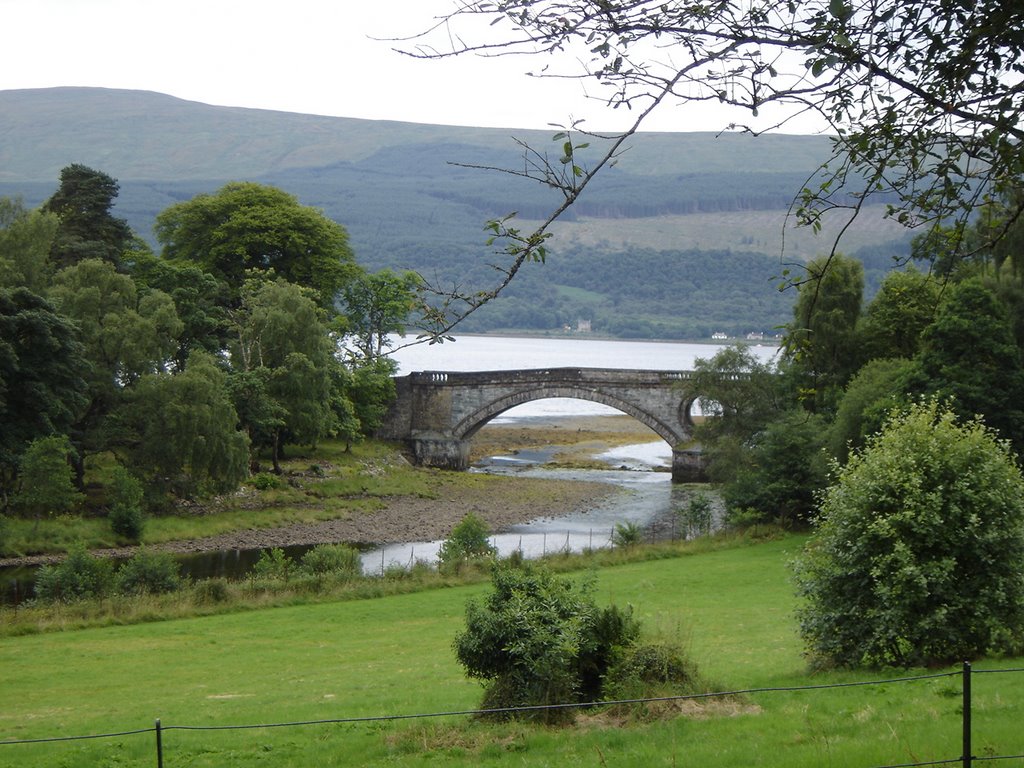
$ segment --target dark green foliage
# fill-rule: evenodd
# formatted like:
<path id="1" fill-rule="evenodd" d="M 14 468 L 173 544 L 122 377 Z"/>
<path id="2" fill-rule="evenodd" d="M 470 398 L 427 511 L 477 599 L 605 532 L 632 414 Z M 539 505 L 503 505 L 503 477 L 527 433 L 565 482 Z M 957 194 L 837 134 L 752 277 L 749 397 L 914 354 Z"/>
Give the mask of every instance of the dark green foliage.
<path id="1" fill-rule="evenodd" d="M 145 519 L 143 508 L 144 491 L 141 482 L 120 465 L 113 470 L 107 489 L 108 517 L 113 531 L 119 536 L 132 542 L 140 541 L 144 527 Z"/>
<path id="2" fill-rule="evenodd" d="M 141 548 L 135 555 L 124 563 L 118 570 L 115 577 L 117 591 L 125 595 L 140 594 L 161 594 L 175 591 L 181 587 L 180 566 L 171 554 L 166 552 L 152 552 Z"/>
<path id="3" fill-rule="evenodd" d="M 616 523 L 613 530 L 611 540 L 614 546 L 619 547 L 630 547 L 638 545 L 642 542 L 643 530 L 641 526 L 636 523 L 629 521 Z"/>
<path id="4" fill-rule="evenodd" d="M 284 484 L 281 478 L 273 474 L 265 472 L 261 472 L 251 477 L 251 482 L 254 488 L 258 490 L 268 490 L 280 488 Z"/>
<path id="5" fill-rule="evenodd" d="M 229 597 L 229 591 L 228 582 L 222 578 L 213 578 L 200 580 L 195 582 L 193 588 L 193 600 L 200 605 L 221 603 L 226 601 Z"/>
<path id="6" fill-rule="evenodd" d="M 152 487 L 181 495 L 234 490 L 245 477 L 248 469 L 248 438 L 237 429 L 238 418 L 227 394 L 226 375 L 209 355 L 197 351 L 190 358 L 186 370 L 178 375 L 162 374 L 144 377 L 128 394 L 127 402 L 118 414 L 120 442 L 127 448 L 132 468 L 146 477 Z"/>
<path id="7" fill-rule="evenodd" d="M 998 430 L 1001 436 L 1012 441 L 1018 450 L 1024 445 L 1024 369 L 1019 348 L 1013 336 L 1006 309 L 993 293 L 979 282 L 973 280 L 951 286 L 934 322 L 922 334 L 921 349 L 916 361 L 919 369 L 911 375 L 908 386 L 911 393 L 951 398 L 957 413 L 965 419 L 980 413 L 988 426 Z"/>
<path id="8" fill-rule="evenodd" d="M 442 570 L 458 571 L 465 562 L 493 557 L 497 551 L 489 541 L 490 532 L 485 521 L 473 513 L 468 513 L 452 530 L 449 536 L 442 544 L 439 551 L 439 563 Z"/>
<path id="9" fill-rule="evenodd" d="M 891 409 L 905 403 L 907 399 L 905 395 L 908 378 L 915 367 L 908 359 L 887 359 L 881 358 L 872 360 L 865 364 L 851 380 L 839 403 L 835 418 L 829 429 L 828 448 L 830 455 L 841 463 L 845 462 L 850 450 L 862 447 L 867 437 L 879 431 Z"/>
<path id="10" fill-rule="evenodd" d="M 117 265 L 133 234 L 124 219 L 112 217 L 111 210 L 119 189 L 118 182 L 106 174 L 79 164 L 73 164 L 62 169 L 59 188 L 43 206 L 44 210 L 56 214 L 60 222 L 51 247 L 50 258 L 57 268 L 71 266 L 84 259 L 98 258 Z"/>
<path id="11" fill-rule="evenodd" d="M 58 224 L 57 216 L 43 211 L 26 209 L 20 197 L 14 199 L 0 196 L 0 288 L 25 288 L 35 293 L 44 294 L 54 268 L 49 260 L 49 252 Z"/>
<path id="12" fill-rule="evenodd" d="M 290 577 L 297 567 L 295 561 L 280 548 L 275 548 L 263 550 L 252 570 L 251 577 L 258 580 L 279 580 L 288 581 Z"/>
<path id="13" fill-rule="evenodd" d="M 742 450 L 739 467 L 721 489 L 728 507 L 759 510 L 762 522 L 777 522 L 786 526 L 807 524 L 815 505 L 817 492 L 824 487 L 827 478 L 825 454 L 826 422 L 818 415 L 796 410 L 780 416 L 751 438 Z"/>
<path id="14" fill-rule="evenodd" d="M 630 613 L 611 608 L 601 609 L 595 605 L 589 585 L 579 585 L 537 567 L 514 568 L 498 565 L 492 573 L 493 591 L 481 602 L 468 603 L 466 629 L 454 641 L 457 658 L 470 676 L 485 682 L 486 688 L 482 708 L 489 709 L 560 704 L 593 700 L 600 682 L 621 647 L 633 643 L 638 635 L 638 627 Z M 517 714 L 550 723 L 571 721 L 573 709 L 550 709 Z"/>
<path id="15" fill-rule="evenodd" d="M 407 321 L 419 303 L 418 292 L 424 282 L 417 273 L 409 271 L 398 274 L 388 268 L 375 273 L 365 273 L 352 280 L 343 290 L 340 302 L 345 319 L 345 335 L 357 357 L 365 361 L 370 361 L 384 354 L 389 346 L 389 336 L 393 334 L 404 334 Z"/>
<path id="16" fill-rule="evenodd" d="M 713 509 L 711 500 L 706 493 L 696 493 L 688 501 L 685 507 L 681 508 L 677 513 L 683 526 L 683 534 L 686 539 L 710 534 L 713 520 Z"/>
<path id="17" fill-rule="evenodd" d="M 188 201 L 170 206 L 157 217 L 155 229 L 164 257 L 174 262 L 198 266 L 235 291 L 244 283 L 247 270 L 267 271 L 295 284 L 306 286 L 315 292 L 319 306 L 333 312 L 335 297 L 358 273 L 345 229 L 313 208 L 301 205 L 294 196 L 274 187 L 248 182 L 234 182 L 226 185 L 213 195 L 201 194 Z"/>
<path id="18" fill-rule="evenodd" d="M 345 544 L 322 544 L 314 547 L 303 555 L 300 562 L 300 570 L 318 578 L 329 576 L 347 578 L 353 578 L 362 574 L 362 564 L 360 552 L 353 547 Z"/>
<path id="19" fill-rule="evenodd" d="M 797 616 L 811 657 L 822 663 L 844 666 L 915 666 L 953 663 L 1007 648 L 1024 633 L 1024 480 L 1005 443 L 999 441 L 978 421 L 957 424 L 955 415 L 932 400 L 891 419 L 880 434 L 870 439 L 863 451 L 855 452 L 822 499 L 816 534 L 796 564 L 798 590 L 803 602 Z"/>
<path id="20" fill-rule="evenodd" d="M 56 515 L 69 511 L 84 498 L 76 489 L 73 482 L 73 475 L 69 458 L 74 452 L 67 437 L 60 435 L 40 438 L 32 441 L 21 458 L 20 477 L 20 486 L 14 498 L 15 506 L 37 518 L 46 515 Z"/>
<path id="21" fill-rule="evenodd" d="M 67 434 L 87 403 L 85 378 L 89 369 L 74 325 L 43 298 L 25 289 L 0 290 L 0 425 L 0 498 L 12 492 L 21 455 L 33 440 L 55 434 Z"/>
<path id="22" fill-rule="evenodd" d="M 855 331 L 861 308 L 864 281 L 863 268 L 859 261 L 836 254 L 830 257 L 816 259 L 807 265 L 808 278 L 799 288 L 792 321 L 785 338 L 785 350 L 799 378 L 802 399 L 811 410 L 828 414 L 832 412 L 847 381 L 857 369 L 861 358 Z"/>
<path id="23" fill-rule="evenodd" d="M 912 358 L 917 354 L 923 331 L 933 322 L 939 303 L 942 287 L 936 279 L 913 268 L 890 272 L 883 281 L 879 291 L 868 305 L 861 317 L 857 329 L 857 336 L 861 358 L 868 360 L 879 358 Z"/>
<path id="24" fill-rule="evenodd" d="M 61 601 L 68 602 L 81 599 L 101 598 L 109 593 L 113 585 L 113 576 L 114 570 L 110 560 L 92 556 L 82 547 L 73 548 L 64 560 L 55 565 L 45 565 L 39 570 L 35 585 L 35 593 L 38 599 L 46 601 Z"/>
<path id="25" fill-rule="evenodd" d="M 243 417 L 242 422 L 255 446 L 270 448 L 275 473 L 280 471 L 279 461 L 282 447 L 289 443 L 315 444 L 322 438 L 333 434 L 336 426 L 334 419 L 332 369 L 336 364 L 334 343 L 325 324 L 325 313 L 316 304 L 307 290 L 281 279 L 249 279 L 243 287 L 241 294 L 242 306 L 235 314 L 235 339 L 230 350 L 234 375 L 244 374 L 246 378 L 234 387 L 233 394 Z"/>
<path id="26" fill-rule="evenodd" d="M 608 670 L 604 686 L 604 697 L 609 700 L 628 700 L 661 695 L 677 695 L 681 692 L 696 692 L 700 686 L 696 665 L 688 658 L 680 646 L 669 643 L 641 643 L 624 648 L 620 656 Z"/>
<path id="27" fill-rule="evenodd" d="M 155 256 L 146 249 L 141 248 L 127 255 L 131 260 L 127 267 L 137 286 L 143 291 L 157 290 L 169 296 L 172 300 L 178 317 L 183 327 L 176 337 L 177 348 L 172 355 L 174 368 L 179 371 L 183 370 L 192 351 L 201 350 L 215 354 L 226 348 L 229 332 L 227 314 L 229 288 L 212 275 L 194 266 L 175 264 Z"/>
<path id="28" fill-rule="evenodd" d="M 356 366 L 352 371 L 347 394 L 353 406 L 360 432 L 364 435 L 372 435 L 380 425 L 396 395 L 393 377 L 396 371 L 396 364 L 388 358 L 379 357 L 368 363 Z"/>

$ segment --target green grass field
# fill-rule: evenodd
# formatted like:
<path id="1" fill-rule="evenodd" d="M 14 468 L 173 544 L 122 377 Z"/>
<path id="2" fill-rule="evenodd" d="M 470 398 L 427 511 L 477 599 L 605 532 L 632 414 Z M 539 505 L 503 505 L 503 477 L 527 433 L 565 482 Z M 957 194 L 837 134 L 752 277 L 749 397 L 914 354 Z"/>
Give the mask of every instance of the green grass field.
<path id="1" fill-rule="evenodd" d="M 216 731 L 177 730 L 175 726 L 220 726 L 457 711 L 475 707 L 481 690 L 464 677 L 451 652 L 451 640 L 462 625 L 465 601 L 487 590 L 484 584 L 375 599 L 269 609 L 136 625 L 51 633 L 0 640 L 0 741 L 147 729 L 161 718 L 165 766 L 414 766 L 427 765 L 632 766 L 663 765 L 738 766 L 876 766 L 955 758 L 960 754 L 960 678 L 944 677 L 910 683 L 798 692 L 758 693 L 700 705 L 681 705 L 679 715 L 626 723 L 607 713 L 584 714 L 574 726 L 560 729 L 521 724 L 482 724 L 465 717 Z M 787 566 L 803 539 L 790 538 L 669 559 L 603 568 L 597 574 L 599 601 L 633 605 L 648 632 L 683 638 L 712 687 L 721 690 L 825 684 L 903 675 L 883 672 L 807 673 L 792 615 L 794 605 Z M 148 766 L 157 764 L 153 733 L 97 740 L 25 745 L 0 745 L 0 766 Z M 1024 674 L 975 675 L 975 755 L 1024 754 Z M 977 662 L 978 670 L 1023 667 L 1019 660 Z"/>

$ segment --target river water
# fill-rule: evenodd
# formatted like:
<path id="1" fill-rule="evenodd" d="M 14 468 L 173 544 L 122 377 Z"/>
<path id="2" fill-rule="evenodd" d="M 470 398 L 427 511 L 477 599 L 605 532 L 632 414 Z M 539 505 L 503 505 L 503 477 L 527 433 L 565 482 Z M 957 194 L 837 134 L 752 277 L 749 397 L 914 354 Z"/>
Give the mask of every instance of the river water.
<path id="1" fill-rule="evenodd" d="M 671 448 L 665 441 L 655 440 L 649 443 L 617 447 L 600 457 L 608 462 L 608 470 L 580 470 L 544 469 L 544 463 L 551 455 L 543 451 L 490 458 L 472 471 L 606 482 L 618 486 L 620 492 L 583 513 L 531 521 L 493 536 L 492 542 L 503 556 L 520 550 L 527 558 L 558 551 L 578 551 L 609 546 L 616 523 L 633 523 L 647 529 L 653 521 L 674 519 L 673 512 L 685 505 L 688 491 L 672 485 L 669 471 L 656 471 L 671 467 Z M 584 367 L 661 370 L 691 370 L 698 358 L 711 358 L 723 346 L 712 344 L 602 340 L 577 338 L 466 336 L 441 344 L 412 344 L 412 339 L 396 338 L 394 355 L 401 375 L 417 371 L 476 371 L 564 367 Z M 538 400 L 518 406 L 493 419 L 494 424 L 560 416 L 619 414 L 617 410 L 598 403 L 564 398 Z M 249 570 L 259 557 L 259 551 L 236 550 L 181 557 L 184 572 L 192 577 L 237 576 Z M 420 541 L 386 546 L 363 553 L 364 571 L 377 574 L 391 567 L 407 566 L 419 560 L 435 563 L 441 541 Z M 34 569 L 0 569 L 0 602 L 17 602 L 30 595 Z M 754 346 L 753 350 L 760 359 L 769 360 L 776 352 L 775 346 Z M 285 551 L 298 559 L 309 547 L 296 547 Z"/>

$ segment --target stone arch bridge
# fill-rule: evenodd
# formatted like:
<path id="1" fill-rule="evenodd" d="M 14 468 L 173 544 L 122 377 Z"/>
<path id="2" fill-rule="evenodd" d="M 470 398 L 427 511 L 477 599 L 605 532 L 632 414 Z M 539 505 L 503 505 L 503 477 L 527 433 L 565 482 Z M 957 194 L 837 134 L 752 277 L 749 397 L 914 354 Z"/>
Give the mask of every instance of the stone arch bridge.
<path id="1" fill-rule="evenodd" d="M 683 482 L 701 479 L 700 453 L 687 446 L 692 436 L 691 407 L 698 396 L 689 384 L 693 372 L 583 368 L 550 368 L 543 369 L 478 372 L 419 372 L 395 378 L 397 397 L 377 434 L 380 438 L 403 441 L 416 464 L 459 470 L 468 468 L 471 437 L 486 423 L 508 409 L 531 401 L 548 398 L 575 398 L 608 405 L 633 417 L 650 428 L 670 444 L 673 452 L 672 481 Z"/>

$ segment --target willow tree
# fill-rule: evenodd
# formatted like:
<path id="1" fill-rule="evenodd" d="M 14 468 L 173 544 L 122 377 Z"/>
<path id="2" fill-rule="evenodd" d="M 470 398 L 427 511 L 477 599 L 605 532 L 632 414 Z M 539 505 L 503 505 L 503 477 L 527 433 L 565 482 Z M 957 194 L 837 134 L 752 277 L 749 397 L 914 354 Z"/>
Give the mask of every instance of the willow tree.
<path id="1" fill-rule="evenodd" d="M 497 295 L 527 261 L 543 259 L 551 225 L 580 196 L 592 179 L 615 160 L 629 139 L 655 111 L 712 103 L 733 106 L 749 117 L 726 127 L 758 133 L 786 127 L 794 118 L 810 114 L 834 136 L 832 157 L 804 189 L 794 191 L 797 222 L 818 228 L 825 213 L 839 209 L 853 216 L 878 196 L 887 203 L 889 215 L 907 226 L 926 228 L 956 222 L 961 229 L 992 185 L 1012 182 L 1024 174 L 1024 5 L 996 0 L 909 0 L 899 3 L 876 0 L 720 0 L 716 2 L 659 0 L 461 0 L 406 52 L 424 58 L 516 55 L 526 60 L 541 59 L 542 67 L 530 67 L 542 77 L 578 78 L 611 108 L 632 111 L 634 121 L 621 135 L 581 135 L 576 125 L 559 135 L 556 153 L 524 145 L 524 164 L 510 171 L 561 191 L 563 200 L 538 227 L 522 232 L 507 217 L 489 224 L 502 257 L 495 286 L 479 292 L 448 291 L 446 312 L 434 317 L 437 333 Z M 1024 200 L 1017 198 L 1004 226 L 989 235 L 997 240 L 1024 210 Z M 802 282 L 809 276 L 795 270 L 785 281 Z"/>

